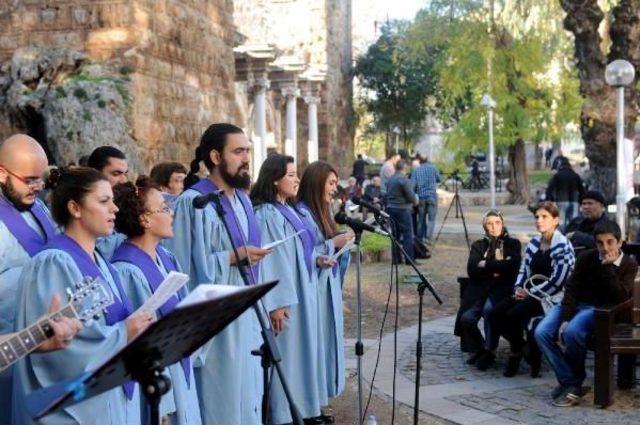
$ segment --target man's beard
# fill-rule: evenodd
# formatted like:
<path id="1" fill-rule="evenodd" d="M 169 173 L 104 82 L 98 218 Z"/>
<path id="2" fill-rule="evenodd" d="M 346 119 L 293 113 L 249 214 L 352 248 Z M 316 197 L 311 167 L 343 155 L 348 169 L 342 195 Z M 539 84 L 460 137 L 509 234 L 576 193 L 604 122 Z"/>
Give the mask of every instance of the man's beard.
<path id="1" fill-rule="evenodd" d="M 27 204 L 21 201 L 23 196 L 16 191 L 11 181 L 11 179 L 7 179 L 5 183 L 0 183 L 0 188 L 4 196 L 7 200 L 11 202 L 16 209 L 21 212 L 28 211 L 33 207 L 33 203 Z"/>
<path id="2" fill-rule="evenodd" d="M 220 168 L 220 174 L 224 181 L 230 186 L 236 189 L 240 189 L 245 190 L 249 189 L 251 182 L 251 178 L 248 172 L 243 172 L 244 170 L 249 168 L 242 167 L 233 175 L 229 173 L 227 163 L 223 158 L 219 166 Z"/>

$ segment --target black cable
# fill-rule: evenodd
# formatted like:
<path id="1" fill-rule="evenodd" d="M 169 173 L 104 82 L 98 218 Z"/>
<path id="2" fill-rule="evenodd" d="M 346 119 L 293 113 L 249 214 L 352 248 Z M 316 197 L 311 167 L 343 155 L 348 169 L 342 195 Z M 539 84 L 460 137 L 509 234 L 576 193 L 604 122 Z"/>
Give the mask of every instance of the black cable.
<path id="1" fill-rule="evenodd" d="M 394 332 L 393 362 L 393 372 L 392 395 L 392 406 L 391 425 L 393 425 L 395 420 L 396 396 L 396 389 L 397 367 L 397 337 L 399 318 L 399 277 L 398 262 L 396 262 L 395 269 L 395 282 L 396 296 Z M 393 226 L 397 233 L 397 223 L 392 223 L 392 228 Z"/>
<path id="2" fill-rule="evenodd" d="M 382 342 L 382 337 L 384 332 L 384 328 L 386 321 L 393 287 L 394 265 L 392 262 L 390 270 L 390 282 L 389 291 L 386 304 L 382 322 L 379 334 L 378 348 L 377 351 L 376 360 L 371 380 L 369 393 L 363 414 L 363 419 L 366 415 L 368 410 L 372 395 L 373 388 L 378 367 L 380 359 Z"/>

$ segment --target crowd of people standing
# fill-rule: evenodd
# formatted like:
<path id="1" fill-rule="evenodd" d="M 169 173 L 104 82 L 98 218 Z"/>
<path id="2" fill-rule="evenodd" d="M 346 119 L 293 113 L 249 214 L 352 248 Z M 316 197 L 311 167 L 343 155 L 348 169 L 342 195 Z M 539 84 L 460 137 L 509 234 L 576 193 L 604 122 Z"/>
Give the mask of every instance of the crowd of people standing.
<path id="1" fill-rule="evenodd" d="M 168 314 L 199 284 L 210 283 L 244 286 L 239 266 L 245 264 L 250 285 L 277 279 L 277 285 L 263 300 L 281 357 L 284 375 L 290 386 L 297 407 L 308 424 L 332 423 L 332 417 L 322 410 L 345 386 L 342 304 L 342 281 L 348 260 L 333 255 L 353 237 L 352 231 L 339 231 L 330 209 L 338 184 L 338 173 L 330 164 L 320 161 L 308 165 L 300 180 L 294 158 L 275 153 L 267 157 L 253 185 L 249 173 L 250 143 L 241 129 L 231 124 L 213 124 L 204 132 L 188 169 L 178 163 L 158 163 L 147 176 L 130 183 L 126 154 L 111 146 L 98 147 L 86 160 L 86 165 L 48 169 L 47 157 L 38 142 L 25 135 L 14 135 L 0 144 L 0 277 L 0 334 L 7 336 L 28 326 L 59 305 L 59 297 L 85 277 L 101 278 L 114 300 L 103 316 L 83 327 L 77 319 L 65 318 L 53 323 L 51 337 L 35 352 L 0 373 L 0 423 L 32 424 L 25 399 L 31 393 L 78 376 L 100 365 L 161 317 Z M 173 387 L 163 398 L 159 411 L 172 424 L 262 424 L 262 375 L 259 358 L 250 353 L 263 343 L 254 310 L 242 314 L 201 349 L 166 370 Z M 38 423 L 137 424 L 147 419 L 138 384 L 130 383 L 44 417 Z M 136 312 L 172 270 L 188 274 L 189 284 L 169 299 L 155 314 Z M 293 420 L 278 376 L 272 375 L 267 411 L 270 423 L 283 424 Z M 193 198 L 219 191 L 225 217 L 219 216 L 212 203 L 196 209 Z M 270 250 L 262 247 L 289 237 L 284 243 Z M 207 177 L 198 178 L 203 164 Z"/>

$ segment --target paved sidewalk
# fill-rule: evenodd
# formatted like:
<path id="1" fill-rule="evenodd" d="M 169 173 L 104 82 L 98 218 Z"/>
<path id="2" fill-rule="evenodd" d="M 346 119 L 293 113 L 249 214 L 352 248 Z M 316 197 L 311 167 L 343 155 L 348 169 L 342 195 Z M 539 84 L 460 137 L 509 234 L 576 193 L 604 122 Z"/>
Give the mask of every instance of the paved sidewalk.
<path id="1" fill-rule="evenodd" d="M 464 424 L 509 424 L 518 423 L 551 425 L 556 424 L 636 424 L 640 415 L 640 403 L 636 397 L 633 401 L 634 408 L 606 410 L 596 409 L 592 403 L 592 397 L 588 395 L 580 406 L 572 408 L 558 408 L 551 406 L 549 392 L 557 384 L 549 368 L 543 368 L 543 377 L 535 379 L 529 378 L 527 365 L 523 362 L 519 375 L 513 378 L 503 378 L 501 371 L 507 353 L 505 347 L 501 346 L 496 367 L 486 372 L 481 372 L 465 364 L 466 356 L 460 352 L 458 339 L 451 334 L 455 317 L 451 316 L 423 323 L 423 352 L 420 394 L 420 409 L 429 414 L 453 423 Z M 415 380 L 415 350 L 417 335 L 417 325 L 398 331 L 398 355 L 396 389 L 396 401 L 413 407 Z M 375 382 L 375 389 L 378 393 L 390 398 L 392 393 L 393 377 L 393 333 L 385 336 L 382 340 L 383 348 Z M 363 375 L 367 392 L 377 355 L 377 341 L 368 339 L 365 343 L 365 354 L 363 360 Z M 346 347 L 348 357 L 353 358 L 353 341 L 348 339 Z M 348 361 L 348 367 L 355 367 L 355 361 Z M 636 389 L 635 396 L 640 397 Z"/>

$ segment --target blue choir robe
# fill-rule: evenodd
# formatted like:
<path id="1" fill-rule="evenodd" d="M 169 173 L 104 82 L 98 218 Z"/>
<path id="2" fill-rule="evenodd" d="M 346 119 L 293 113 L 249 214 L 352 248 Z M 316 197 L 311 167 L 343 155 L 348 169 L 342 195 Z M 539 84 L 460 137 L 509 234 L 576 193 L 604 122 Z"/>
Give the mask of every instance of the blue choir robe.
<path id="1" fill-rule="evenodd" d="M 106 260 L 110 260 L 113 255 L 115 251 L 126 238 L 124 234 L 115 231 L 110 235 L 105 237 L 101 237 L 96 240 L 96 248 L 100 253 Z"/>
<path id="2" fill-rule="evenodd" d="M 342 265 L 346 256 L 348 261 L 348 253 L 344 253 L 338 260 L 338 264 L 332 268 L 324 269 L 317 266 L 318 282 L 318 358 L 320 376 L 317 381 L 325 386 L 319 390 L 329 398 L 337 397 L 344 389 L 345 379 L 344 329 L 342 286 Z M 316 239 L 316 244 L 315 248 L 318 255 L 329 256 L 333 255 L 336 250 L 332 239 L 327 239 L 310 212 L 304 204 L 299 204 L 299 208 L 307 213 L 304 217 L 308 224 L 314 228 Z M 328 404 L 327 400 L 323 405 Z"/>
<path id="3" fill-rule="evenodd" d="M 5 198 L 0 195 L 0 335 L 5 335 L 15 331 L 16 302 L 19 291 L 19 278 L 23 268 L 33 255 L 43 248 L 48 238 L 56 232 L 55 226 L 44 203 L 38 200 L 31 211 L 17 212 Z M 0 372 L 0 424 L 8 424 L 11 420 L 12 366 Z"/>
<path id="4" fill-rule="evenodd" d="M 259 348 L 262 342 L 259 325 L 254 311 L 249 309 L 213 338 L 208 346 L 203 366 L 193 364 L 203 422 L 208 425 L 248 425 L 261 423 L 262 376 L 259 358 L 251 355 L 251 351 Z M 208 283 L 245 286 L 237 267 L 229 264 L 231 244 L 224 224 L 211 203 L 201 210 L 192 207 L 193 199 L 201 194 L 213 192 L 215 188 L 191 188 L 182 193 L 175 202 L 174 237 L 163 242 L 175 256 L 184 273 L 190 276 L 189 287 L 193 289 L 200 284 Z M 247 212 L 239 197 L 243 195 L 248 203 L 246 195 L 236 190 L 235 201 L 231 202 L 235 219 L 228 212 L 226 216 L 228 222 L 238 220 L 244 240 L 249 240 L 249 214 L 253 215 L 253 211 Z M 208 179 L 201 183 L 210 183 Z M 255 276 L 258 283 L 259 276 Z"/>
<path id="5" fill-rule="evenodd" d="M 160 415 L 169 415 L 172 425 L 201 425 L 201 418 L 196 387 L 193 375 L 193 367 L 191 362 L 187 365 L 189 378 L 189 383 L 187 383 L 187 377 L 182 364 L 178 362 L 166 368 L 165 373 L 167 373 L 171 381 L 171 390 L 161 398 Z M 119 259 L 119 248 L 129 245 L 125 242 L 117 249 L 112 258 L 112 263 L 120 275 L 123 286 L 132 302 L 134 310 L 139 308 L 153 293 L 149 280 L 140 266 L 140 262 L 136 263 Z M 146 256 L 164 279 L 171 270 L 180 271 L 172 255 L 161 247 L 157 247 L 158 251 L 162 250 L 164 255 L 171 261 L 172 265 L 165 267 L 159 256 L 154 261 L 145 253 L 136 247 L 140 254 Z M 181 297 L 187 292 L 182 290 Z M 160 310 L 157 315 L 162 316 Z M 198 354 L 193 354 L 192 359 Z"/>
<path id="6" fill-rule="evenodd" d="M 269 312 L 285 307 L 289 312 L 289 318 L 286 322 L 284 330 L 275 337 L 282 359 L 282 368 L 300 413 L 305 418 L 320 416 L 321 401 L 317 383 L 318 375 L 317 316 L 317 275 L 313 266 L 316 260 L 312 245 L 311 274 L 305 261 L 302 237 L 298 236 L 275 248 L 273 252 L 264 258 L 261 265 L 264 280 L 279 279 L 279 284 L 263 297 L 265 306 Z M 264 204 L 256 207 L 256 217 L 260 225 L 263 245 L 289 237 L 297 232 L 293 225 L 274 205 Z M 287 400 L 278 377 L 274 374 L 270 387 L 269 409 L 271 422 L 275 424 L 291 423 L 292 419 Z M 286 206 L 290 211 L 297 215 L 293 208 Z"/>
<path id="7" fill-rule="evenodd" d="M 35 391 L 78 376 L 95 368 L 115 354 L 127 344 L 127 331 L 125 322 L 121 321 L 109 326 L 103 315 L 81 330 L 66 349 L 44 353 L 34 352 L 16 364 L 13 380 L 13 424 L 20 425 L 34 423 L 26 411 L 26 396 Z M 46 248 L 26 265 L 20 278 L 21 290 L 16 319 L 18 328 L 26 327 L 45 314 L 54 294 L 64 295 L 67 289 L 83 279 L 83 274 L 71 254 L 61 249 Z M 140 424 L 139 390 L 135 384 L 132 398 L 128 400 L 122 387 L 117 388 L 42 418 L 38 424 L 127 425 Z M 107 262 L 96 252 L 95 258 L 102 278 L 117 300 L 126 303 L 117 287 Z"/>

